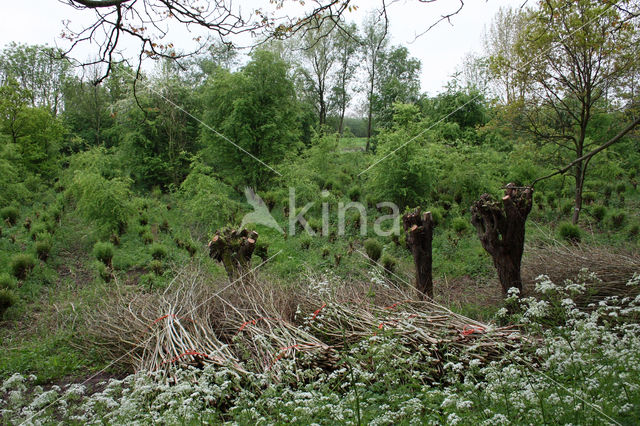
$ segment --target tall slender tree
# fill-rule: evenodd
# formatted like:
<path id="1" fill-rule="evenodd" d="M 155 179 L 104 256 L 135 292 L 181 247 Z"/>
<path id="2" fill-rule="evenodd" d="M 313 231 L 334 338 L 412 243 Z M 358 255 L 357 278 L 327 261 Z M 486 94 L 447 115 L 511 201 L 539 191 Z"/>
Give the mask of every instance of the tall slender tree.
<path id="1" fill-rule="evenodd" d="M 593 139 L 593 118 L 611 109 L 612 99 L 607 96 L 628 78 L 638 58 L 634 55 L 637 38 L 637 24 L 626 11 L 633 9 L 623 7 L 626 1 L 619 2 L 615 5 L 608 2 L 548 0 L 540 3 L 539 9 L 530 12 L 524 32 L 514 47 L 518 63 L 527 65 L 517 69 L 520 81 L 526 81 L 523 115 L 525 122 L 525 129 L 543 143 L 553 143 L 564 156 L 562 160 L 565 164 L 581 157 L 603 141 Z M 572 219 L 574 224 L 578 222 L 583 202 L 583 189 L 590 161 L 592 157 L 574 163 L 575 195 Z"/>
<path id="2" fill-rule="evenodd" d="M 344 128 L 344 119 L 347 107 L 351 99 L 350 84 L 354 77 L 358 66 L 356 59 L 356 54 L 360 43 L 358 38 L 356 25 L 353 23 L 342 26 L 342 30 L 336 33 L 334 45 L 336 58 L 335 82 L 330 95 L 330 101 L 333 108 L 336 112 L 339 118 L 338 127 L 339 134 L 342 135 Z"/>
<path id="3" fill-rule="evenodd" d="M 367 96 L 367 136 L 366 151 L 369 151 L 370 147 L 373 130 L 374 106 L 374 100 L 379 63 L 383 52 L 386 48 L 388 43 L 387 37 L 388 29 L 388 22 L 385 10 L 382 13 L 376 12 L 367 16 L 362 28 L 361 43 L 361 52 L 365 66 L 367 75 L 367 86 L 366 90 Z"/>

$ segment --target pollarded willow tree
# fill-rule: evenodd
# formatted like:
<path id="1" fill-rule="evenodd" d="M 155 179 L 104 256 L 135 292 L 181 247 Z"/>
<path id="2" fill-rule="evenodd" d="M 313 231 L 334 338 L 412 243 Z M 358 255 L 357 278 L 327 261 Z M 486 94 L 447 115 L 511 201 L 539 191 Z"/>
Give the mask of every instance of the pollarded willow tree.
<path id="1" fill-rule="evenodd" d="M 589 163 L 593 156 L 580 160 L 585 154 L 604 142 L 595 138 L 594 117 L 620 108 L 620 98 L 615 97 L 616 89 L 625 86 L 638 59 L 634 47 L 639 41 L 638 5 L 631 1 L 623 0 L 618 2 L 582 0 L 567 2 L 563 0 L 541 1 L 537 10 L 529 12 L 528 21 L 514 46 L 514 59 L 509 62 L 502 62 L 505 67 L 517 66 L 510 70 L 519 74 L 517 80 L 524 83 L 524 98 L 520 125 L 541 143 L 554 144 L 563 157 L 563 164 L 573 163 L 572 171 L 575 182 L 575 198 L 572 221 L 577 224 L 582 206 L 582 194 Z M 609 133 L 613 134 L 620 129 L 612 128 Z"/>

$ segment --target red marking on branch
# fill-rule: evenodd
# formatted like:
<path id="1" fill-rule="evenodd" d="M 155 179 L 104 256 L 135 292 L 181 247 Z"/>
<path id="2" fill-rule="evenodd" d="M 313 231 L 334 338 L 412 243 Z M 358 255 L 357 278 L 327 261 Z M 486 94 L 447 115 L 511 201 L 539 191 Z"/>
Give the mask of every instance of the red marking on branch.
<path id="1" fill-rule="evenodd" d="M 327 305 L 325 302 L 320 308 L 315 311 L 314 312 L 311 319 L 314 320 L 323 308 L 325 308 Z"/>
<path id="2" fill-rule="evenodd" d="M 166 363 L 172 364 L 177 361 L 181 358 L 187 356 L 198 356 L 204 358 L 210 358 L 207 354 L 195 351 L 196 350 L 191 350 L 180 354 L 168 361 L 163 361 L 160 365 L 160 367 Z"/>
<path id="3" fill-rule="evenodd" d="M 188 318 L 180 317 L 174 314 L 168 314 L 158 318 L 154 321 L 153 321 L 152 325 L 154 325 L 160 321 L 166 318 L 175 318 L 184 320 L 194 322 L 194 321 Z"/>
<path id="4" fill-rule="evenodd" d="M 394 309 L 399 305 L 409 303 L 412 301 L 410 300 L 405 300 L 403 301 L 394 303 L 393 305 L 385 307 L 384 309 L 390 310 Z"/>
<path id="5" fill-rule="evenodd" d="M 482 334 L 486 331 L 483 327 L 477 326 L 466 325 L 463 327 L 462 334 L 464 336 L 468 336 L 474 333 Z"/>
<path id="6" fill-rule="evenodd" d="M 243 331 L 246 326 L 251 325 L 256 325 L 258 321 L 262 320 L 267 321 L 271 320 L 276 321 L 282 321 L 282 319 L 273 318 L 265 317 L 261 317 L 256 319 L 246 321 L 243 323 L 235 334 L 234 336 L 238 334 L 242 331 Z"/>

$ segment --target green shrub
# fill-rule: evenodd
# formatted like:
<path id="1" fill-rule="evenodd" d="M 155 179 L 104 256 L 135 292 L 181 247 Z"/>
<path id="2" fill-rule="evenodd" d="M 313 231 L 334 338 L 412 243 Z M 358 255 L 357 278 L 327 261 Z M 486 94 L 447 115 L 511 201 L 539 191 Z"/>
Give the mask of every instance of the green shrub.
<path id="1" fill-rule="evenodd" d="M 27 275 L 35 266 L 36 262 L 35 258 L 31 255 L 26 253 L 22 253 L 13 256 L 10 261 L 10 268 L 12 273 L 16 278 L 20 279 L 24 279 Z"/>
<path id="2" fill-rule="evenodd" d="M 102 262 L 100 261 L 95 261 L 91 264 L 98 278 L 103 280 L 105 282 L 110 282 L 112 278 L 112 273 L 110 268 Z"/>
<path id="3" fill-rule="evenodd" d="M 97 242 L 93 248 L 93 256 L 107 266 L 111 266 L 115 250 L 114 245 L 110 242 Z"/>
<path id="4" fill-rule="evenodd" d="M 452 223 L 452 227 L 454 231 L 458 233 L 462 233 L 469 229 L 469 222 L 466 218 L 462 217 L 457 217 L 453 219 Z"/>
<path id="5" fill-rule="evenodd" d="M 434 225 L 438 225 L 442 223 L 445 214 L 444 209 L 440 207 L 437 207 L 430 210 L 432 215 L 432 218 Z"/>
<path id="6" fill-rule="evenodd" d="M 619 210 L 611 214 L 610 219 L 611 226 L 615 229 L 621 229 L 624 224 L 626 220 L 626 213 L 623 211 Z"/>
<path id="7" fill-rule="evenodd" d="M 0 217 L 4 220 L 8 222 L 11 226 L 15 225 L 19 216 L 19 211 L 16 207 L 12 206 L 9 206 L 4 208 L 0 209 Z"/>
<path id="8" fill-rule="evenodd" d="M 306 233 L 304 233 L 300 238 L 299 242 L 300 246 L 300 248 L 305 250 L 309 249 L 311 242 L 311 237 Z"/>
<path id="9" fill-rule="evenodd" d="M 564 215 L 568 215 L 571 214 L 575 206 L 573 201 L 567 201 L 562 204 L 561 210 Z"/>
<path id="10" fill-rule="evenodd" d="M 351 188 L 348 193 L 348 197 L 353 201 L 357 201 L 360 199 L 361 195 L 361 191 L 360 187 L 356 186 L 355 186 Z"/>
<path id="11" fill-rule="evenodd" d="M 170 229 L 169 223 L 167 219 L 165 219 L 160 223 L 159 228 L 159 230 L 162 232 L 167 233 L 171 230 Z"/>
<path id="12" fill-rule="evenodd" d="M 390 255 L 386 253 L 382 256 L 381 261 L 382 262 L 380 262 L 384 268 L 384 269 L 390 273 L 394 273 L 397 263 L 396 259 Z"/>
<path id="13" fill-rule="evenodd" d="M 626 190 L 626 184 L 622 182 L 620 183 L 618 183 L 616 187 L 616 192 L 619 194 L 621 194 L 625 192 Z"/>
<path id="14" fill-rule="evenodd" d="M 152 273 L 148 273 L 140 276 L 138 280 L 138 285 L 152 289 L 156 281 L 156 277 L 157 276 Z"/>
<path id="15" fill-rule="evenodd" d="M 151 244 L 154 240 L 153 234 L 152 234 L 150 230 L 146 229 L 141 235 L 141 238 L 144 244 Z"/>
<path id="16" fill-rule="evenodd" d="M 152 243 L 150 250 L 152 258 L 156 260 L 160 260 L 166 258 L 167 256 L 167 248 L 163 245 L 158 243 L 154 243 L 153 245 Z"/>
<path id="17" fill-rule="evenodd" d="M 591 216 L 599 223 L 603 221 L 606 216 L 607 212 L 607 208 L 606 207 L 601 205 L 597 205 L 592 208 L 590 212 Z"/>
<path id="18" fill-rule="evenodd" d="M 604 188 L 604 195 L 607 200 L 611 197 L 613 190 L 612 186 L 610 185 L 606 185 Z"/>
<path id="19" fill-rule="evenodd" d="M 16 287 L 16 283 L 15 278 L 10 275 L 7 273 L 0 273 L 0 289 L 13 289 Z"/>
<path id="20" fill-rule="evenodd" d="M 157 260 L 152 260 L 149 265 L 150 270 L 154 273 L 154 274 L 159 276 L 163 274 L 164 270 L 164 266 L 162 262 L 162 261 L 155 259 Z"/>
<path id="21" fill-rule="evenodd" d="M 40 222 L 31 226 L 30 236 L 33 241 L 34 241 L 38 240 L 39 236 L 41 238 L 45 238 L 48 233 L 47 227 L 45 223 Z"/>
<path id="22" fill-rule="evenodd" d="M 95 171 L 91 170 L 76 171 L 70 191 L 77 201 L 77 210 L 85 219 L 95 222 L 100 229 L 108 235 L 113 231 L 123 232 L 126 227 L 127 220 L 132 214 L 130 185 L 132 180 L 122 178 L 106 179 Z"/>
<path id="23" fill-rule="evenodd" d="M 308 217 L 308 225 L 312 230 L 318 234 L 321 234 L 323 230 L 323 220 L 319 218 L 314 217 L 310 217 L 309 219 Z"/>
<path id="24" fill-rule="evenodd" d="M 588 191 L 590 192 L 585 192 L 583 195 L 583 202 L 586 204 L 590 204 L 594 202 L 597 198 L 597 194 L 594 192 Z"/>
<path id="25" fill-rule="evenodd" d="M 323 247 L 322 252 L 322 257 L 323 259 L 328 257 L 331 252 L 330 248 L 328 247 Z"/>
<path id="26" fill-rule="evenodd" d="M 38 257 L 41 261 L 46 261 L 49 256 L 52 247 L 51 238 L 39 238 L 35 245 L 35 250 Z"/>
<path id="27" fill-rule="evenodd" d="M 364 245 L 365 251 L 367 255 L 373 262 L 377 262 L 380 258 L 382 251 L 382 244 L 376 240 L 371 238 L 364 241 Z"/>
<path id="28" fill-rule="evenodd" d="M 113 233 L 110 237 L 110 242 L 115 246 L 119 246 L 121 241 L 120 242 L 120 237 L 117 233 Z"/>
<path id="29" fill-rule="evenodd" d="M 15 294 L 12 290 L 8 289 L 0 289 L 0 318 L 2 317 L 5 311 L 17 303 L 17 298 Z"/>
<path id="30" fill-rule="evenodd" d="M 628 232 L 628 236 L 633 239 L 633 238 L 637 237 L 640 232 L 640 225 L 636 224 L 634 224 L 630 226 Z"/>
<path id="31" fill-rule="evenodd" d="M 561 238 L 567 241 L 571 242 L 576 243 L 581 241 L 582 233 L 581 229 L 577 226 L 567 222 L 564 222 L 558 225 L 558 233 Z"/>
<path id="32" fill-rule="evenodd" d="M 259 257 L 264 261 L 268 260 L 268 249 L 269 245 L 268 241 L 261 239 L 260 239 L 256 242 L 256 246 L 253 254 Z"/>

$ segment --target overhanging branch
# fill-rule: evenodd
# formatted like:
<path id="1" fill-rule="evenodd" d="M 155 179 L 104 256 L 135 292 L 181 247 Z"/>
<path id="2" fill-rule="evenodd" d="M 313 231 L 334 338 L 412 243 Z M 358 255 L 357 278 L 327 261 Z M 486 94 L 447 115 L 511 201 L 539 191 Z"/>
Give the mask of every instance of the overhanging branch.
<path id="1" fill-rule="evenodd" d="M 592 151 L 576 159 L 566 166 L 554 172 L 542 177 L 535 179 L 530 186 L 533 188 L 536 183 L 560 174 L 564 174 L 577 164 L 590 159 L 595 155 L 617 142 L 628 133 L 637 125 L 640 124 L 640 116 L 639 116 L 626 127 L 608 141 Z"/>

